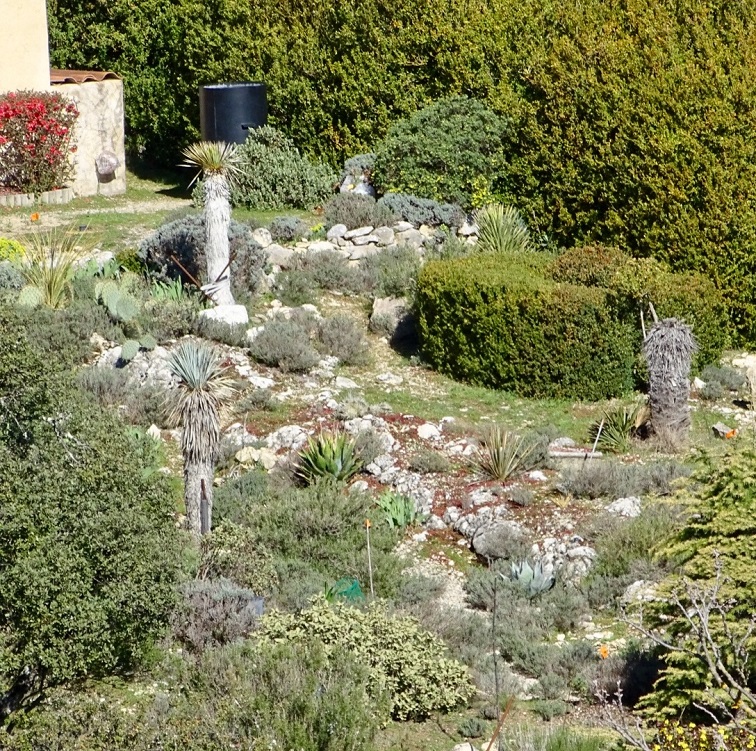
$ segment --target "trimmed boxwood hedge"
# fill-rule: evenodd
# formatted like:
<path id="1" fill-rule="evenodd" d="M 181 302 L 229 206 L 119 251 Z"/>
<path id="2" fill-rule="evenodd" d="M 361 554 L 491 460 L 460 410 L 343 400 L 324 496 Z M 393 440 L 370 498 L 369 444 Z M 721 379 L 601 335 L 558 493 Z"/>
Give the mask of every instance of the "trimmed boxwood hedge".
<path id="1" fill-rule="evenodd" d="M 559 257 L 546 268 L 547 276 L 559 282 L 608 288 L 616 293 L 611 299 L 616 316 L 633 325 L 636 340 L 635 351 L 640 352 L 642 337 L 640 314 L 641 309 L 647 310 L 649 301 L 653 304 L 659 318 L 678 317 L 692 326 L 698 343 L 698 350 L 693 363 L 693 372 L 699 372 L 707 365 L 718 361 L 724 349 L 730 342 L 731 327 L 724 298 L 711 280 L 701 274 L 691 272 L 673 273 L 666 264 L 652 259 L 633 259 L 616 248 L 596 246 L 571 249 Z"/>
<path id="2" fill-rule="evenodd" d="M 423 354 L 432 365 L 450 376 L 477 384 L 514 391 L 524 396 L 543 397 L 564 397 L 593 400 L 614 396 L 630 390 L 633 386 L 634 334 L 630 326 L 617 320 L 607 299 L 613 294 L 604 289 L 557 283 L 543 276 L 549 256 L 529 254 L 520 256 L 472 257 L 443 262 L 430 262 L 421 270 L 417 291 L 417 314 Z"/>
<path id="3" fill-rule="evenodd" d="M 536 397 L 564 397 L 593 400 L 620 395 L 633 387 L 639 364 L 642 333 L 639 311 L 651 301 L 660 317 L 677 316 L 691 323 L 700 345 L 695 364 L 698 369 L 718 359 L 728 340 L 727 311 L 721 296 L 710 281 L 699 274 L 673 274 L 663 264 L 647 259 L 635 261 L 614 248 L 579 248 L 555 258 L 546 254 L 479 256 L 428 263 L 419 274 L 416 303 L 423 355 L 434 367 L 455 378 Z"/>

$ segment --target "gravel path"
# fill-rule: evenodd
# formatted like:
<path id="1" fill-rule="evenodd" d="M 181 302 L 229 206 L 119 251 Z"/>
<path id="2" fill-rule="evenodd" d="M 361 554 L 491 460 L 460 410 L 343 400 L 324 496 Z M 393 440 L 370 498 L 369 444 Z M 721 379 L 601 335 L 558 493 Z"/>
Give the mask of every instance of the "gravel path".
<path id="1" fill-rule="evenodd" d="M 127 200 L 119 197 L 113 199 L 113 205 L 99 208 L 68 209 L 62 208 L 49 209 L 39 208 L 31 209 L 23 213 L 15 212 L 4 214 L 0 211 L 0 234 L 15 236 L 23 234 L 29 230 L 31 225 L 30 216 L 33 211 L 37 211 L 40 216 L 39 221 L 34 223 L 34 227 L 53 227 L 67 225 L 75 222 L 77 218 L 109 213 L 118 214 L 135 214 L 154 213 L 180 209 L 190 206 L 190 199 L 163 197 L 147 200 Z"/>

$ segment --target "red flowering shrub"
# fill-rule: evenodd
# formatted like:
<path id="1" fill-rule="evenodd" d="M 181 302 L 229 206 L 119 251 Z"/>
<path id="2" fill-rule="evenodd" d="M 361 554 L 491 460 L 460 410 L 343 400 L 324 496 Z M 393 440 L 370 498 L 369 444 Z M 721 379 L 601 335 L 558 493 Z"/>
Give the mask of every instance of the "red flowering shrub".
<path id="1" fill-rule="evenodd" d="M 19 91 L 0 96 L 0 184 L 23 193 L 39 193 L 63 186 L 70 177 L 72 169 L 68 156 L 77 149 L 71 143 L 73 126 L 79 114 L 75 104 L 57 93 L 43 92 Z"/>

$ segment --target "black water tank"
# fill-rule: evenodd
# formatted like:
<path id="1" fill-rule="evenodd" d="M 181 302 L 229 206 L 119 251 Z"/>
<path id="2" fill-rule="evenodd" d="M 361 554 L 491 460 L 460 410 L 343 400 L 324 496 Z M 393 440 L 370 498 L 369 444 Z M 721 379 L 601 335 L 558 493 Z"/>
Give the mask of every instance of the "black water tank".
<path id="1" fill-rule="evenodd" d="M 199 87 L 200 109 L 200 124 L 202 139 L 206 141 L 224 141 L 230 143 L 243 143 L 246 139 L 248 129 L 265 125 L 267 121 L 267 95 L 265 83 L 257 82 L 241 82 L 208 85 Z"/>

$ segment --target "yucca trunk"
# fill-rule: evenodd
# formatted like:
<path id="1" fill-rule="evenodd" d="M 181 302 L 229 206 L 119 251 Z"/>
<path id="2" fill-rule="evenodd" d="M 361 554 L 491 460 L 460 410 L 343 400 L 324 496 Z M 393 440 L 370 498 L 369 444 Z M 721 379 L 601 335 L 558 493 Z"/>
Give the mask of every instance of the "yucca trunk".
<path id="1" fill-rule="evenodd" d="M 220 426 L 218 410 L 207 397 L 187 402 L 183 412 L 182 450 L 184 462 L 184 496 L 188 529 L 195 537 L 208 532 L 212 529 L 212 515 L 214 470 L 220 442 Z M 206 526 L 202 522 L 202 504 L 204 498 L 207 504 Z"/>
<path id="2" fill-rule="evenodd" d="M 230 191 L 226 176 L 218 173 L 206 175 L 204 182 L 204 211 L 207 267 L 207 283 L 214 286 L 208 291 L 216 305 L 228 305 L 235 303 L 231 292 L 229 263 L 230 253 L 228 236 L 231 216 L 230 205 Z"/>
<path id="3" fill-rule="evenodd" d="M 187 527 L 191 534 L 198 537 L 205 533 L 210 531 L 212 524 L 214 461 L 201 461 L 185 457 L 184 472 L 185 494 L 184 492 L 187 522 Z M 203 496 L 207 504 L 207 528 L 203 530 L 202 517 L 202 506 Z"/>
<path id="4" fill-rule="evenodd" d="M 651 425 L 655 434 L 673 440 L 682 440 L 690 429 L 689 386 L 691 362 L 697 347 L 691 328 L 674 317 L 655 323 L 648 334 L 643 347 L 649 370 L 649 401 L 651 413 Z"/>

